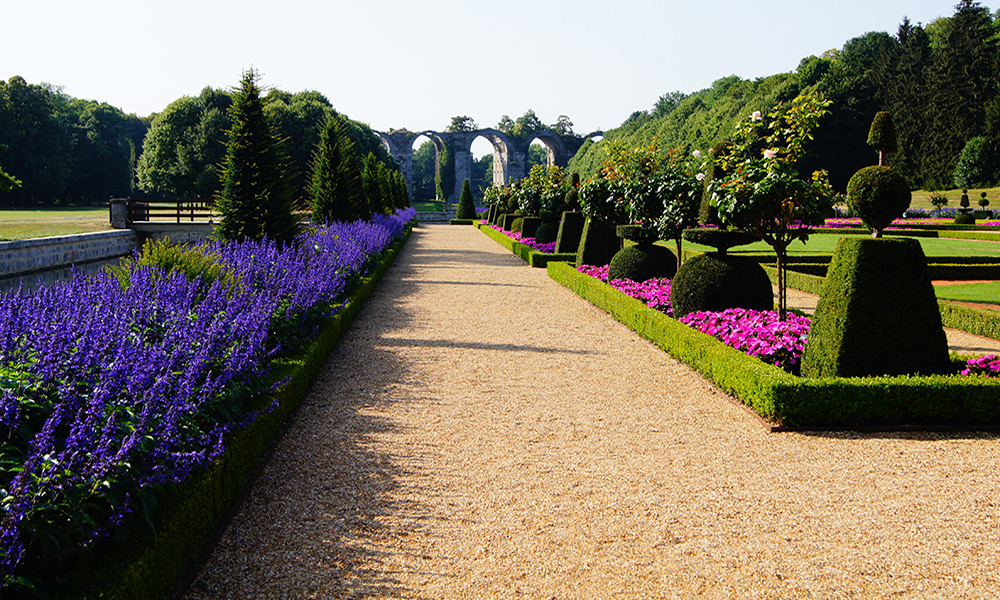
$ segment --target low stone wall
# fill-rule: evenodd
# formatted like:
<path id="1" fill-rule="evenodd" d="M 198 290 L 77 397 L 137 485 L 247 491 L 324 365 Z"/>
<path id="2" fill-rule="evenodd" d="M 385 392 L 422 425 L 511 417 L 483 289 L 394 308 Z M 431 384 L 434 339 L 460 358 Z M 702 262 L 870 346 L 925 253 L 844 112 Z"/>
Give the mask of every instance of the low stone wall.
<path id="1" fill-rule="evenodd" d="M 0 242 L 0 278 L 31 274 L 50 269 L 108 259 L 126 255 L 136 250 L 137 240 L 136 232 L 129 230 L 114 230 L 101 232 Z"/>

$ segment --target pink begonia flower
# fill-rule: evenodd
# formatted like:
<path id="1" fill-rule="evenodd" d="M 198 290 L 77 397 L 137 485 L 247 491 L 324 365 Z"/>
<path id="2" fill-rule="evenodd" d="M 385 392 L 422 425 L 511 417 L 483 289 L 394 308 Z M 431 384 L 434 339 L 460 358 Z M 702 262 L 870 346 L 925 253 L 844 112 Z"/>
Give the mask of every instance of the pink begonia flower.
<path id="1" fill-rule="evenodd" d="M 761 111 L 754 111 L 751 116 L 752 121 L 757 121 L 761 120 L 762 116 L 762 115 Z"/>
<path id="2" fill-rule="evenodd" d="M 697 181 L 701 182 L 702 181 L 705 179 L 705 174 L 703 173 L 697 173 L 696 176 Z"/>
<path id="3" fill-rule="evenodd" d="M 695 158 L 700 158 L 702 153 L 701 152 L 700 150 L 694 150 L 692 154 L 694 157 Z"/>
<path id="4" fill-rule="evenodd" d="M 772 159 L 776 157 L 777 153 L 774 149 L 766 149 L 768 150 L 764 150 L 763 154 L 766 159 Z"/>

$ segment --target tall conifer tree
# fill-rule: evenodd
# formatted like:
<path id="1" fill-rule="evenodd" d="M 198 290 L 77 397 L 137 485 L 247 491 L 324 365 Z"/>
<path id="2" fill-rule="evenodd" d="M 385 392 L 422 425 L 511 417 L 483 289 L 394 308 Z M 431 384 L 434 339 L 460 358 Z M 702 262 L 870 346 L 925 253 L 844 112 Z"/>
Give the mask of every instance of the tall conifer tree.
<path id="1" fill-rule="evenodd" d="M 258 75 L 254 70 L 244 72 L 240 87 L 234 93 L 230 114 L 232 125 L 230 130 L 222 179 L 222 188 L 217 204 L 223 219 L 218 228 L 219 237 L 228 240 L 258 240 L 267 237 L 282 243 L 292 242 L 299 230 L 299 224 L 294 214 L 291 191 L 284 169 L 281 146 L 265 117 L 257 83 Z"/>
<path id="2" fill-rule="evenodd" d="M 362 199 L 358 158 L 342 117 L 333 114 L 322 131 L 314 160 L 311 191 L 314 222 L 353 221 L 364 217 L 361 207 Z"/>

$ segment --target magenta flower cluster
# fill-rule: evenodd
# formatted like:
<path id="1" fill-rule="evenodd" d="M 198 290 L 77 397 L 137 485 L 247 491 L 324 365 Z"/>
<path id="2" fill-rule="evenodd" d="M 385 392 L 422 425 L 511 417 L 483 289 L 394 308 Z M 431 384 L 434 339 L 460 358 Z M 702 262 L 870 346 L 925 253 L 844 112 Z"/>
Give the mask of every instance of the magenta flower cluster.
<path id="1" fill-rule="evenodd" d="M 960 373 L 964 375 L 983 375 L 989 377 L 1000 377 L 1000 355 L 995 354 L 991 354 L 977 358 L 968 360 L 965 367 Z"/>
<path id="2" fill-rule="evenodd" d="M 491 225 L 491 228 L 500 232 L 514 240 L 524 244 L 542 253 L 551 254 L 555 252 L 556 242 L 544 243 L 540 243 L 536 242 L 535 238 L 529 237 L 523 237 L 520 233 L 509 231 L 504 231 L 499 225 Z"/>
<path id="3" fill-rule="evenodd" d="M 735 308 L 719 312 L 694 312 L 684 316 L 679 321 L 695 329 L 713 336 L 730 346 L 794 374 L 798 374 L 811 323 L 810 318 L 787 314 L 785 321 L 779 320 L 777 311 L 760 311 Z"/>
<path id="4" fill-rule="evenodd" d="M 302 235 L 294 247 L 281 247 L 271 242 L 204 245 L 234 275 L 235 287 L 216 280 L 210 284 L 156 267 L 135 267 L 124 282 L 105 272 L 39 288 L 36 292 L 0 294 L 0 512 L 0 576 L 5 590 L 31 581 L 31 573 L 57 573 L 62 560 L 87 549 L 126 524 L 130 512 L 148 517 L 162 488 L 178 484 L 217 459 L 225 447 L 227 433 L 245 426 L 270 407 L 258 400 L 268 388 L 269 360 L 299 334 L 307 335 L 338 309 L 352 285 L 402 232 L 415 213 L 410 209 L 367 222 L 335 223 Z"/>
<path id="5" fill-rule="evenodd" d="M 608 282 L 608 266 L 600 266 L 582 265 L 578 270 L 583 273 L 599 279 L 629 296 L 645 302 L 648 307 L 653 308 L 668 315 L 673 316 L 670 298 L 670 278 L 652 278 L 644 282 L 636 282 L 630 279 L 618 279 Z"/>

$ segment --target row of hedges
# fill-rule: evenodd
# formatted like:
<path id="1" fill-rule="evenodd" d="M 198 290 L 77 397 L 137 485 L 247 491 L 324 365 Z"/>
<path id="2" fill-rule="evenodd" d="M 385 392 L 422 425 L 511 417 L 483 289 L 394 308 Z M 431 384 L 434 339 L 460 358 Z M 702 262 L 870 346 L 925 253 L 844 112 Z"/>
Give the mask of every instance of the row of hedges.
<path id="1" fill-rule="evenodd" d="M 541 252 L 527 245 L 512 239 L 502 232 L 495 230 L 487 224 L 477 224 L 481 231 L 524 260 L 532 266 L 538 268 L 545 267 L 549 262 L 568 261 L 574 261 L 576 258 L 576 254 L 564 253 L 558 253 L 550 254 Z"/>
<path id="2" fill-rule="evenodd" d="M 280 385 L 277 389 L 277 408 L 259 417 L 246 429 L 233 434 L 221 459 L 210 469 L 168 492 L 153 516 L 154 533 L 147 532 L 134 537 L 125 544 L 110 544 L 89 559 L 82 561 L 68 578 L 81 581 L 67 597 L 137 600 L 170 598 L 183 577 L 198 568 L 197 557 L 217 535 L 264 463 L 269 450 L 281 435 L 289 417 L 302 400 L 330 354 L 338 345 L 344 333 L 395 259 L 409 237 L 412 221 L 401 240 L 385 253 L 377 268 L 361 279 L 347 302 L 326 324 L 301 354 L 293 357 L 275 359 L 270 383 Z M 275 398 L 268 395 L 257 400 L 258 406 L 262 408 L 272 404 Z"/>
<path id="3" fill-rule="evenodd" d="M 674 357 L 692 367 L 770 422 L 772 430 L 844 427 L 854 428 L 903 426 L 981 428 L 1000 427 L 1000 381 L 988 378 L 955 376 L 801 379 L 730 347 L 710 336 L 699 332 L 653 309 L 594 278 L 580 273 L 570 264 L 553 262 L 548 264 L 548 273 L 553 279 L 571 289 Z"/>

